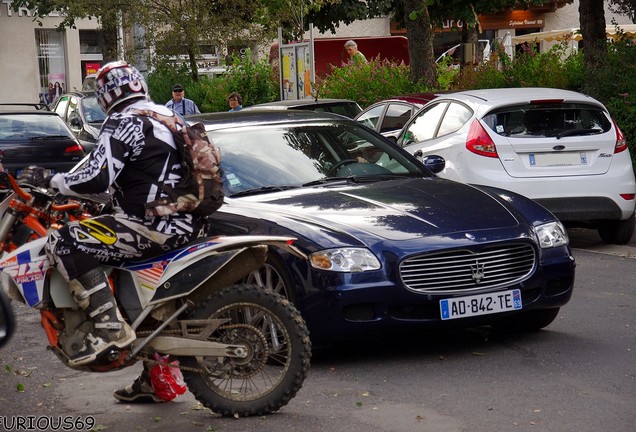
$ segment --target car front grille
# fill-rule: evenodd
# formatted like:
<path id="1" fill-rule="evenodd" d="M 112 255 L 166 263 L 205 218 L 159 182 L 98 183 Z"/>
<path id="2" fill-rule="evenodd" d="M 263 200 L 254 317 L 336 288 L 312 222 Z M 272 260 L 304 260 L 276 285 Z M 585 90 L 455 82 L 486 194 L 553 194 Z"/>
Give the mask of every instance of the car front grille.
<path id="1" fill-rule="evenodd" d="M 411 290 L 422 293 L 450 293 L 475 292 L 490 288 L 514 284 L 519 282 L 529 277 L 535 268 L 536 256 L 534 248 L 527 244 L 511 244 L 485 247 L 479 250 L 471 250 L 463 249 L 438 253 L 424 254 L 411 257 L 402 262 L 400 266 L 400 275 L 406 287 Z"/>

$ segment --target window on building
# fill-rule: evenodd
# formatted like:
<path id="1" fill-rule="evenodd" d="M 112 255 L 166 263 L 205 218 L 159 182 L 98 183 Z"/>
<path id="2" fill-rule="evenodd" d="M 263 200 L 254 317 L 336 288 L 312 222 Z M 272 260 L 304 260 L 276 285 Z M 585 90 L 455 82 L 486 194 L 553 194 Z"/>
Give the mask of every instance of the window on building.
<path id="1" fill-rule="evenodd" d="M 66 74 L 65 38 L 65 33 L 57 31 L 53 29 L 35 29 L 35 36 L 37 51 L 39 70 L 40 101 L 49 104 L 53 103 L 67 89 Z"/>
<path id="2" fill-rule="evenodd" d="M 87 75 L 96 73 L 103 62 L 103 50 L 104 44 L 102 31 L 92 30 L 80 30 L 79 32 L 81 61 L 82 69 L 82 79 L 85 79 Z"/>

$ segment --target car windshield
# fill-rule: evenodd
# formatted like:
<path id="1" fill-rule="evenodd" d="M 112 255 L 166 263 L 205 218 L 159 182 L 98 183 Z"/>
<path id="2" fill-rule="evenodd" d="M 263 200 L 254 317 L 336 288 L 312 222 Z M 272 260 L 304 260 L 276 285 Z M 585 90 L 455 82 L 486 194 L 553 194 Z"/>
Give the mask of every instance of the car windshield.
<path id="1" fill-rule="evenodd" d="M 356 124 L 329 123 L 297 126 L 286 126 L 276 125 L 260 127 L 253 126 L 210 131 L 208 135 L 221 151 L 226 195 L 230 196 L 245 193 L 327 184 L 336 181 L 377 181 L 398 176 L 432 176 L 417 161 L 406 155 L 392 144 Z"/>
<path id="2" fill-rule="evenodd" d="M 101 123 L 106 119 L 106 115 L 97 102 L 96 97 L 83 97 L 82 102 L 83 110 L 85 114 L 86 121 L 90 123 Z"/>
<path id="3" fill-rule="evenodd" d="M 586 104 L 568 103 L 556 104 L 534 105 L 529 104 L 506 107 L 492 112 L 484 117 L 484 122 L 496 133 L 503 136 L 518 138 L 556 137 L 561 138 L 567 136 L 584 135 L 604 133 L 610 130 L 611 124 L 603 110 L 596 106 Z"/>
<path id="4" fill-rule="evenodd" d="M 0 115 L 0 140 L 13 140 L 36 139 L 51 137 L 66 137 L 73 139 L 72 133 L 65 125 L 61 118 L 56 115 L 41 115 L 36 113 L 30 114 L 25 113 L 23 114 L 12 114 Z"/>

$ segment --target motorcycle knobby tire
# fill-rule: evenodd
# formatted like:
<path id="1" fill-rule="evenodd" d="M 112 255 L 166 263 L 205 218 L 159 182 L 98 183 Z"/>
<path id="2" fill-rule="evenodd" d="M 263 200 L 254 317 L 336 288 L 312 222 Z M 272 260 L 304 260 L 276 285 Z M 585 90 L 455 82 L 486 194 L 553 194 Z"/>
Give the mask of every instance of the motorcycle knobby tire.
<path id="1" fill-rule="evenodd" d="M 254 285 L 238 284 L 220 291 L 212 295 L 189 314 L 188 319 L 225 319 L 229 321 L 207 339 L 232 344 L 243 344 L 248 348 L 249 356 L 245 359 L 179 356 L 180 365 L 206 370 L 210 373 L 203 374 L 183 368 L 182 373 L 189 390 L 198 401 L 215 413 L 229 417 L 259 416 L 275 412 L 288 403 L 299 391 L 310 369 L 311 344 L 307 327 L 299 312 L 287 299 L 271 290 Z"/>

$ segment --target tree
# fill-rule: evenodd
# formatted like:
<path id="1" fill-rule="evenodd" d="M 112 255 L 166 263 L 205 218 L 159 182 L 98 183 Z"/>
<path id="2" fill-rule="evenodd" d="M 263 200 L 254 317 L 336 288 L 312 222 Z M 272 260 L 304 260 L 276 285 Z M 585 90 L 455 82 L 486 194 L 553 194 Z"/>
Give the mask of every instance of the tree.
<path id="1" fill-rule="evenodd" d="M 404 20 L 409 42 L 409 52 L 411 75 L 411 81 L 414 83 L 421 81 L 425 82 L 431 89 L 435 88 L 437 76 L 433 50 L 433 32 L 428 8 L 425 0 L 404 0 Z"/>
<path id="2" fill-rule="evenodd" d="M 636 0 L 609 0 L 610 8 L 613 12 L 619 14 L 628 16 L 633 23 L 636 23 Z"/>

